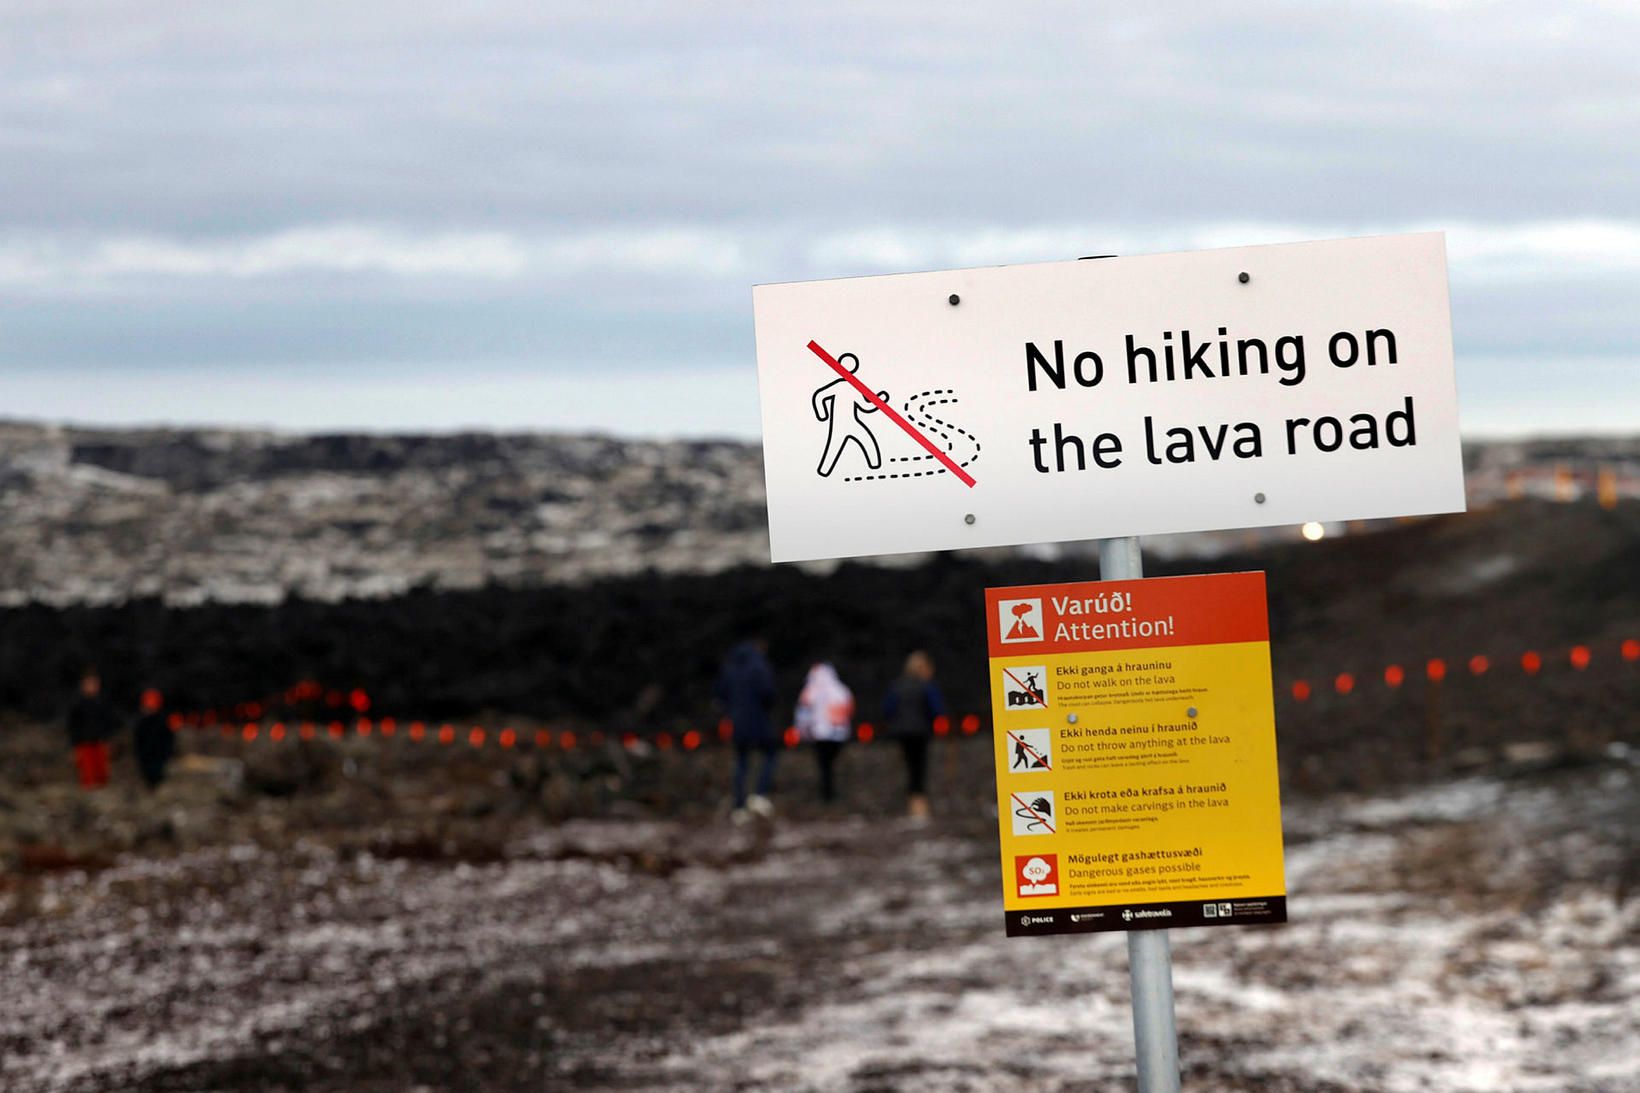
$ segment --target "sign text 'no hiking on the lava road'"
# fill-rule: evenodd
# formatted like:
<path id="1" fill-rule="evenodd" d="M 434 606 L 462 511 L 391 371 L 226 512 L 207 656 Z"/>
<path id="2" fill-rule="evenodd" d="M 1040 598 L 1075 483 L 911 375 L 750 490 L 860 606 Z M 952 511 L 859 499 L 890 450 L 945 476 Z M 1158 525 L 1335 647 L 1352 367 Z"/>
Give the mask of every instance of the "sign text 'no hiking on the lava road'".
<path id="1" fill-rule="evenodd" d="M 1464 507 L 1443 235 L 1435 233 L 1103 260 L 1041 264 L 758 286 L 754 298 L 772 555 L 780 561 L 1460 511 Z"/>

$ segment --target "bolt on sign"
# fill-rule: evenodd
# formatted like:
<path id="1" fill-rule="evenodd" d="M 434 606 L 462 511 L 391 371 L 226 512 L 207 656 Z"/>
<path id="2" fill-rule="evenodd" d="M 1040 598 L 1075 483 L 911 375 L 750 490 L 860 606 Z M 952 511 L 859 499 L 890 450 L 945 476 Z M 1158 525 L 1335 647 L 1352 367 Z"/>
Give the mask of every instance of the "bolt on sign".
<path id="1" fill-rule="evenodd" d="M 1264 574 L 1244 573 L 987 589 L 986 599 L 1006 931 L 1009 936 L 1285 922 L 1286 899 Z"/>
<path id="2" fill-rule="evenodd" d="M 772 557 L 782 561 L 1463 511 L 1464 505 L 1443 234 L 1429 233 L 1102 260 L 1051 263 L 756 286 L 754 304 Z"/>

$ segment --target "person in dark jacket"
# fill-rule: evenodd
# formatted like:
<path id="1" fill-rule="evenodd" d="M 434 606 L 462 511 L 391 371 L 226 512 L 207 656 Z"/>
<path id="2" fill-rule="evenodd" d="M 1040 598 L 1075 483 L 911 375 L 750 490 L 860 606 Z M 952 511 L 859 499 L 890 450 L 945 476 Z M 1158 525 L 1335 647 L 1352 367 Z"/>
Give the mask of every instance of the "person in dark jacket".
<path id="1" fill-rule="evenodd" d="M 883 703 L 885 734 L 900 743 L 907 773 L 908 813 L 913 819 L 924 820 L 930 814 L 926 786 L 927 756 L 935 719 L 944 714 L 943 696 L 934 682 L 934 663 L 928 653 L 918 650 L 908 655 L 901 677 L 889 688 Z"/>
<path id="2" fill-rule="evenodd" d="M 766 643 L 760 640 L 745 641 L 732 649 L 721 669 L 715 691 L 716 697 L 732 723 L 732 738 L 736 755 L 733 784 L 735 822 L 745 822 L 752 813 L 765 816 L 772 814 L 771 793 L 780 737 L 771 720 L 770 712 L 774 699 L 774 675 L 766 656 Z M 762 759 L 754 794 L 748 797 L 745 786 L 753 753 L 761 753 Z"/>
<path id="3" fill-rule="evenodd" d="M 68 712 L 67 729 L 81 786 L 88 790 L 100 789 L 108 783 L 110 772 L 110 741 L 118 728 L 118 720 L 112 707 L 102 696 L 100 674 L 94 669 L 87 669 L 81 676 L 78 696 Z"/>
<path id="4" fill-rule="evenodd" d="M 142 692 L 140 703 L 140 715 L 133 729 L 134 754 L 142 777 L 150 789 L 157 788 L 165 779 L 167 767 L 175 751 L 175 739 L 164 712 L 163 696 L 158 690 L 149 689 Z"/>

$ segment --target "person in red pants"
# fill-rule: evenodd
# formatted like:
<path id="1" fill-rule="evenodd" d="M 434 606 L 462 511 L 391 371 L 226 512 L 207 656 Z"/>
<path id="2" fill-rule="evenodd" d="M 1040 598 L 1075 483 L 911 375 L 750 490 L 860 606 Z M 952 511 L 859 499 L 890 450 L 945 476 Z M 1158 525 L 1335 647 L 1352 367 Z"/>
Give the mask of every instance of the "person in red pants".
<path id="1" fill-rule="evenodd" d="M 108 783 L 110 772 L 110 741 L 118 727 L 118 720 L 112 707 L 102 696 L 100 674 L 93 668 L 88 668 L 81 676 L 78 696 L 68 713 L 67 728 L 81 787 L 88 790 L 99 789 Z"/>

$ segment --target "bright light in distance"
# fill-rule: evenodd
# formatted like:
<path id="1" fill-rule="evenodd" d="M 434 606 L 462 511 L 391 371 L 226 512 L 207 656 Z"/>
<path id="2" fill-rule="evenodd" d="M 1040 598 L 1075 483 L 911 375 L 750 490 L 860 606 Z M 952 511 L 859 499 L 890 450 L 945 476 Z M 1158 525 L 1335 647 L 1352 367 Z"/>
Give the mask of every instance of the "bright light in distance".
<path id="1" fill-rule="evenodd" d="M 1326 535 L 1326 529 L 1322 523 L 1311 521 L 1302 525 L 1301 532 L 1305 539 L 1312 542 L 1321 540 Z"/>

